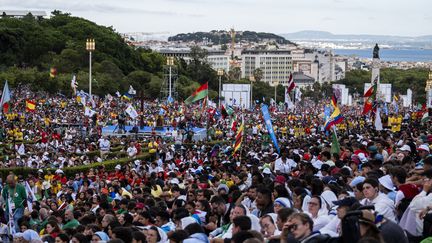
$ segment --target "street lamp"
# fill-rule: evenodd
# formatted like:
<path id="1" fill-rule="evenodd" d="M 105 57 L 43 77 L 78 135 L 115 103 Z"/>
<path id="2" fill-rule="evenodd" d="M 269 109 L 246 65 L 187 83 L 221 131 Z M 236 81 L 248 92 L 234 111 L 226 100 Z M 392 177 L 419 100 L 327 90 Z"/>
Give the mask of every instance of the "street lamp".
<path id="1" fill-rule="evenodd" d="M 250 87 L 250 92 L 251 104 L 250 104 L 253 110 L 254 106 L 253 91 L 253 82 L 255 82 L 255 78 L 252 74 L 249 78 L 251 84 Z"/>
<path id="2" fill-rule="evenodd" d="M 279 81 L 275 80 L 276 81 L 272 81 L 273 84 L 275 88 L 274 98 L 275 97 L 274 99 L 276 104 L 277 104 L 277 86 L 279 85 Z"/>
<path id="3" fill-rule="evenodd" d="M 91 38 L 86 40 L 86 50 L 89 51 L 89 95 L 92 100 L 92 51 L 96 50 L 95 49 L 95 40 Z"/>
<path id="4" fill-rule="evenodd" d="M 220 102 L 221 104 L 221 79 L 224 73 L 224 70 L 222 69 L 218 69 L 217 72 L 217 74 L 219 78 L 219 86 L 218 101 L 218 105 L 219 107 L 221 106 Z"/>
<path id="5" fill-rule="evenodd" d="M 425 90 L 427 93 L 427 98 L 426 96 L 427 102 L 427 106 L 425 107 L 431 107 L 432 101 L 432 71 L 430 71 L 429 74 L 429 78 L 426 82 L 426 85 Z"/>
<path id="6" fill-rule="evenodd" d="M 172 99 L 171 95 L 172 91 L 172 67 L 174 64 L 174 57 L 167 57 L 167 64 L 169 67 L 169 93 L 168 97 L 171 97 Z"/>

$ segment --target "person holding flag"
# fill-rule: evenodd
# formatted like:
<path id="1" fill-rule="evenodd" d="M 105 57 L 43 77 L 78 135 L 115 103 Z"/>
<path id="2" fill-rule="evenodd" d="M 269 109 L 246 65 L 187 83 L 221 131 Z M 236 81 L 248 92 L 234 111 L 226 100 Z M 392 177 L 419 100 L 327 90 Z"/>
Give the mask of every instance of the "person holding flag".
<path id="1" fill-rule="evenodd" d="M 7 219 L 10 231 L 9 233 L 12 234 L 19 231 L 18 220 L 24 216 L 24 210 L 26 206 L 27 198 L 26 190 L 23 185 L 19 184 L 16 180 L 15 175 L 11 174 L 7 176 L 6 183 L 8 184 L 3 188 L 2 193 L 3 200 L 6 204 L 6 211 Z"/>

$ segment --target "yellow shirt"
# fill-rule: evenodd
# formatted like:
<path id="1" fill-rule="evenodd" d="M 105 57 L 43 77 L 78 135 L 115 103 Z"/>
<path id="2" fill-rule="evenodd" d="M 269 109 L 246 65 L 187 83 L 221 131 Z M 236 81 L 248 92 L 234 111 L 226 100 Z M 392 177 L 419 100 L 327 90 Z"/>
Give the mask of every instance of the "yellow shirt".
<path id="1" fill-rule="evenodd" d="M 148 146 L 149 150 L 149 153 L 154 154 L 152 153 L 156 153 L 158 146 L 159 145 L 155 142 L 149 142 Z"/>
<path id="2" fill-rule="evenodd" d="M 152 189 L 154 188 L 152 186 L 151 192 L 152 196 L 153 196 L 157 198 L 159 198 L 162 193 L 163 192 L 161 187 L 158 185 L 156 185 L 156 190 Z"/>

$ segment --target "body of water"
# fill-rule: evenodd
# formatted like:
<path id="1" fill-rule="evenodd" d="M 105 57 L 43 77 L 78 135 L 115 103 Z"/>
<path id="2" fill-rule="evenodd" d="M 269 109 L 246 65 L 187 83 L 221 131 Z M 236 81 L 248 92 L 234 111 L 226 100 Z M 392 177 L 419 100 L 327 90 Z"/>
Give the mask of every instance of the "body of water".
<path id="1" fill-rule="evenodd" d="M 418 62 L 432 62 L 432 50 L 428 49 L 380 49 L 380 59 L 384 61 L 397 61 Z M 355 50 L 347 49 L 335 49 L 334 52 L 339 55 L 348 56 L 354 55 L 363 58 L 372 58 L 373 49 L 353 49 Z"/>

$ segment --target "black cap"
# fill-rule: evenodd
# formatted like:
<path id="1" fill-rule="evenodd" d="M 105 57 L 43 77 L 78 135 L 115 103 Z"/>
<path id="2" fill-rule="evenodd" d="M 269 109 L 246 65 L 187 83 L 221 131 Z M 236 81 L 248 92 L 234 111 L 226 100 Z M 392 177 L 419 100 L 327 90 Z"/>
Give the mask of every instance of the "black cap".
<path id="1" fill-rule="evenodd" d="M 352 197 L 347 197 L 341 200 L 335 201 L 333 201 L 333 205 L 334 204 L 338 206 L 346 206 L 350 207 L 356 203 L 358 202 L 356 198 Z"/>

